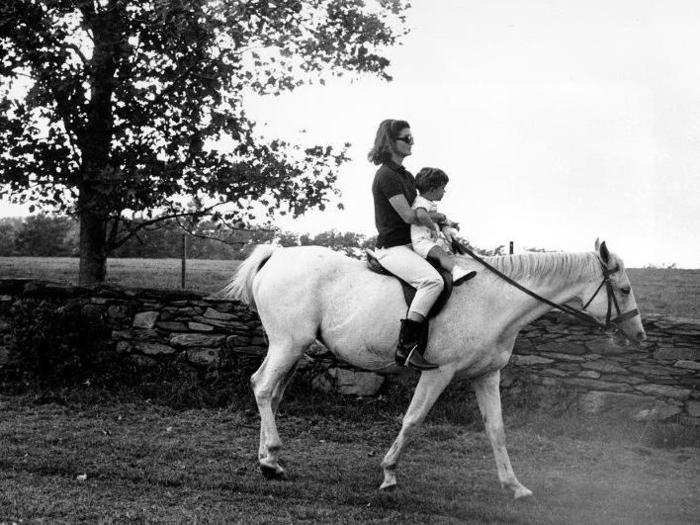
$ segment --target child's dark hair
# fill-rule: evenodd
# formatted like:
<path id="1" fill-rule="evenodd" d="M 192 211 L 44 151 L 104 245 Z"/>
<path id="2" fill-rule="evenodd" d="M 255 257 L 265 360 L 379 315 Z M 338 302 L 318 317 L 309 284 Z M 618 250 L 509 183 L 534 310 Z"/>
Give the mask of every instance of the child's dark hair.
<path id="1" fill-rule="evenodd" d="M 446 173 L 440 169 L 436 168 L 422 168 L 415 177 L 416 189 L 422 194 L 445 185 L 450 181 Z"/>

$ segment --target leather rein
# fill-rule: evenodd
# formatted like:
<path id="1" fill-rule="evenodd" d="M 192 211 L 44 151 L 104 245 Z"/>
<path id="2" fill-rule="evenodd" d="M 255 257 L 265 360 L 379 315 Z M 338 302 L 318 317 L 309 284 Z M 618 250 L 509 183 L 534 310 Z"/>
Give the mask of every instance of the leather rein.
<path id="1" fill-rule="evenodd" d="M 601 265 L 603 276 L 603 280 L 589 300 L 584 305 L 581 311 L 565 304 L 557 304 L 535 293 L 499 271 L 461 243 L 454 241 L 455 247 L 455 252 L 469 255 L 505 281 L 532 297 L 554 308 L 574 316 L 583 321 L 593 325 L 602 330 L 619 329 L 619 324 L 640 314 L 636 308 L 622 314 L 609 276 L 620 270 L 619 266 L 609 269 Z M 607 296 L 607 311 L 604 325 L 592 316 L 583 311 L 588 307 L 603 287 L 605 285 Z M 616 317 L 611 319 L 613 305 L 616 312 Z"/>

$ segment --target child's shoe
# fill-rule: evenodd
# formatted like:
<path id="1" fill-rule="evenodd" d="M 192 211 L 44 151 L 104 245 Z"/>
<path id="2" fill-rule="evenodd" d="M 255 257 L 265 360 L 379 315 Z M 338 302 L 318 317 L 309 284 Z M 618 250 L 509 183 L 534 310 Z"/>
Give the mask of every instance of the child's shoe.
<path id="1" fill-rule="evenodd" d="M 455 265 L 451 273 L 453 280 L 453 286 L 458 286 L 469 280 L 475 276 L 477 272 L 475 271 L 469 271 L 457 265 Z"/>

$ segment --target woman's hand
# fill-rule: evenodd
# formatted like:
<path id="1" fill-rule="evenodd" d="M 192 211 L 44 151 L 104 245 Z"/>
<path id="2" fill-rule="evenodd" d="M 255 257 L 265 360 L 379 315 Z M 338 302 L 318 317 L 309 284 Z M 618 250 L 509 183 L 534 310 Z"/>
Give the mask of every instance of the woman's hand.
<path id="1" fill-rule="evenodd" d="M 415 210 L 416 214 L 417 223 L 429 229 L 431 237 L 431 239 L 435 240 L 439 234 L 439 230 L 438 226 L 432 219 L 430 214 L 423 208 L 418 208 Z"/>
<path id="2" fill-rule="evenodd" d="M 443 228 L 448 227 L 453 228 L 457 230 L 459 230 L 459 225 L 457 222 L 453 221 L 445 216 L 446 215 L 440 214 L 436 214 L 439 215 L 444 219 L 440 220 L 436 220 L 434 216 L 433 219 L 434 220 L 439 223 L 440 227 Z"/>
<path id="3" fill-rule="evenodd" d="M 447 221 L 447 217 L 443 214 L 439 212 L 435 211 L 431 212 L 428 212 L 432 221 L 433 221 L 439 225 L 444 225 Z"/>
<path id="4" fill-rule="evenodd" d="M 452 242 L 456 240 L 457 233 L 456 229 L 450 226 L 445 226 L 441 228 L 441 231 L 444 236 L 448 242 L 448 243 L 452 244 Z"/>

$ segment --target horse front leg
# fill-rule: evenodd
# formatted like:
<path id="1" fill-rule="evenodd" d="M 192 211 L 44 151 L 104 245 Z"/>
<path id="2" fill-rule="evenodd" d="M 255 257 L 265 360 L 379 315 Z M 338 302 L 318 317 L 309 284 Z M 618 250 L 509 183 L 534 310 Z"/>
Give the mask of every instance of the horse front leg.
<path id="1" fill-rule="evenodd" d="M 531 496 L 532 492 L 518 481 L 513 471 L 505 445 L 505 438 L 500 395 L 500 371 L 495 371 L 472 381 L 486 431 L 494 453 L 500 483 L 502 487 L 507 487 L 513 490 L 515 499 Z"/>
<path id="2" fill-rule="evenodd" d="M 379 490 L 389 490 L 396 487 L 396 466 L 400 455 L 410 436 L 423 421 L 432 406 L 453 377 L 455 371 L 439 369 L 423 371 L 408 409 L 404 416 L 401 430 L 381 463 L 384 475 L 384 479 Z"/>

